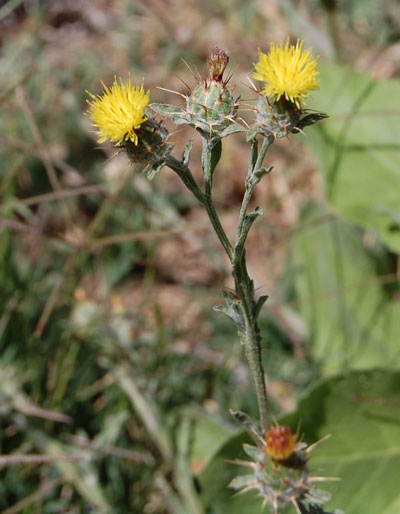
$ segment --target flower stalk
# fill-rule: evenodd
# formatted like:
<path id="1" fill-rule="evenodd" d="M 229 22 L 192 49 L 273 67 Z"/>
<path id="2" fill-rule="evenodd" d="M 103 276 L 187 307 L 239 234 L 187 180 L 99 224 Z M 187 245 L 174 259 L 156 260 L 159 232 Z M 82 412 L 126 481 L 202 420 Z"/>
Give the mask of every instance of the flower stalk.
<path id="1" fill-rule="evenodd" d="M 264 175 L 271 171 L 262 167 L 263 161 L 270 146 L 275 139 L 272 135 L 264 138 L 260 152 L 258 152 L 258 140 L 252 140 L 252 156 L 246 181 L 246 187 L 240 212 L 234 248 L 229 240 L 221 223 L 212 198 L 212 187 L 213 175 L 221 154 L 221 142 L 204 136 L 202 140 L 202 159 L 204 179 L 204 193 L 200 188 L 193 176 L 188 166 L 169 155 L 166 159 L 165 164 L 178 174 L 186 186 L 196 197 L 205 208 L 214 230 L 224 249 L 232 265 L 232 273 L 235 285 L 235 295 L 224 294 L 229 307 L 237 312 L 237 316 L 233 318 L 238 328 L 240 340 L 245 352 L 255 387 L 260 418 L 260 423 L 264 432 L 269 427 L 268 404 L 265 376 L 261 355 L 261 340 L 257 320 L 260 309 L 267 297 L 262 297 L 256 302 L 253 282 L 248 274 L 246 261 L 245 244 L 248 233 L 254 221 L 262 212 L 258 208 L 252 213 L 247 212 L 254 188 Z"/>
<path id="2" fill-rule="evenodd" d="M 253 282 L 249 276 L 247 269 L 245 246 L 248 233 L 254 221 L 262 212 L 258 207 L 252 213 L 247 213 L 254 188 L 264 175 L 268 173 L 271 169 L 262 168 L 263 161 L 270 146 L 274 140 L 274 135 L 264 138 L 260 152 L 258 154 L 258 140 L 252 140 L 251 158 L 245 185 L 245 190 L 240 211 L 232 262 L 236 293 L 242 306 L 245 323 L 243 331 L 239 331 L 240 340 L 243 346 L 255 386 L 261 426 L 264 433 L 268 428 L 269 424 L 267 391 L 261 353 L 261 339 L 257 321 L 259 310 L 268 297 L 261 297 L 256 302 Z"/>
<path id="3" fill-rule="evenodd" d="M 214 230 L 230 260 L 232 260 L 233 251 L 232 246 L 223 228 L 211 197 L 211 189 L 206 187 L 206 191 L 203 192 L 194 177 L 188 165 L 178 160 L 169 154 L 165 159 L 164 164 L 172 170 L 179 176 L 186 187 L 197 199 L 205 208 Z M 209 168 L 208 173 L 211 173 Z"/>

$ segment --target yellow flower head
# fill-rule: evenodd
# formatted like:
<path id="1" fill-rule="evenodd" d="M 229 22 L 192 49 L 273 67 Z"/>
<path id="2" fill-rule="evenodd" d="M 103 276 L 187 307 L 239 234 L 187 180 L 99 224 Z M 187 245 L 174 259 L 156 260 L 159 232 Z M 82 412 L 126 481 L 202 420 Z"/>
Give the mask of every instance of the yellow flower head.
<path id="1" fill-rule="evenodd" d="M 87 113 L 93 122 L 93 126 L 98 128 L 97 133 L 100 143 L 108 139 L 119 147 L 124 141 L 130 141 L 137 145 L 138 143 L 138 137 L 135 131 L 140 128 L 141 124 L 147 120 L 144 113 L 149 101 L 149 91 L 145 92 L 142 86 L 133 86 L 129 75 L 129 80 L 125 84 L 120 77 L 120 84 L 115 77 L 114 82 L 110 89 L 102 82 L 105 92 L 101 95 L 96 96 L 88 92 L 93 100 L 88 100 L 89 108 Z"/>
<path id="2" fill-rule="evenodd" d="M 259 61 L 255 64 L 255 73 L 252 74 L 254 78 L 265 82 L 264 92 L 266 96 L 271 97 L 275 96 L 277 101 L 282 97 L 295 104 L 300 110 L 300 102 L 303 102 L 309 95 L 308 90 L 318 90 L 318 79 L 317 60 L 312 58 L 309 51 L 303 51 L 303 47 L 304 41 L 297 41 L 296 46 L 289 44 L 289 37 L 284 47 L 282 41 L 279 46 L 271 42 L 269 54 L 265 54 L 259 50 Z"/>

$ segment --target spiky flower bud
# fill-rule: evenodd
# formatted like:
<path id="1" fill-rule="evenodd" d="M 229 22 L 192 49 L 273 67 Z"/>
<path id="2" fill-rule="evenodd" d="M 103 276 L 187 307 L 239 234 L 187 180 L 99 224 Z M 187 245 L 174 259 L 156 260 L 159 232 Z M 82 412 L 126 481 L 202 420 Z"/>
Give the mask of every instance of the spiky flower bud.
<path id="1" fill-rule="evenodd" d="M 231 124 L 236 114 L 238 106 L 230 90 L 227 86 L 229 79 L 224 80 L 223 74 L 228 63 L 229 58 L 225 52 L 217 48 L 214 48 L 208 59 L 208 66 L 205 78 L 195 87 L 190 96 L 187 97 L 187 112 L 190 116 L 193 124 L 199 129 L 208 133 L 219 132 Z"/>
<path id="2" fill-rule="evenodd" d="M 329 479 L 321 477 L 313 477 L 308 466 L 309 455 L 315 445 L 309 447 L 304 443 L 298 441 L 298 434 L 292 434 L 289 427 L 278 425 L 272 427 L 262 436 L 250 418 L 239 411 L 232 412 L 236 419 L 241 422 L 256 443 L 256 446 L 243 444 L 244 453 L 251 459 L 246 461 L 236 460 L 235 463 L 247 469 L 248 473 L 234 478 L 229 485 L 240 492 L 256 491 L 263 500 L 263 506 L 269 505 L 271 514 L 277 514 L 281 512 L 290 512 L 285 509 L 291 505 L 293 513 L 302 514 L 317 512 L 328 514 L 320 507 L 330 499 L 330 494 L 315 487 L 314 483 Z"/>
<path id="3" fill-rule="evenodd" d="M 244 130 L 235 120 L 239 106 L 238 102 L 239 98 L 234 98 L 228 85 L 230 78 L 225 79 L 224 74 L 229 58 L 225 51 L 215 47 L 208 58 L 206 72 L 203 80 L 196 76 L 197 84 L 188 96 L 186 95 L 186 108 L 163 104 L 152 104 L 151 108 L 156 112 L 172 119 L 175 124 L 189 124 L 208 137 L 215 137 L 220 139 L 232 133 Z"/>

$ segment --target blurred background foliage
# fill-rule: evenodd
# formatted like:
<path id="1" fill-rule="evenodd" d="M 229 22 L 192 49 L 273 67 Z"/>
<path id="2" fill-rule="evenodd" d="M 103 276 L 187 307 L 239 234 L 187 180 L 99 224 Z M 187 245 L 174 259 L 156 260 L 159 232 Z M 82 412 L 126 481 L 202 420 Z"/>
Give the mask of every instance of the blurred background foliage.
<path id="1" fill-rule="evenodd" d="M 344 509 L 347 514 L 397 514 L 400 510 L 398 471 L 400 464 L 400 340 L 399 254 L 400 250 L 400 109 L 400 7 L 397 0 L 248 0 L 93 0 L 7 0 L 0 5 L 0 199 L 0 510 L 2 514 L 106 513 L 249 514 L 259 510 L 259 501 L 250 495 L 234 498 L 226 486 L 237 471 L 226 459 L 244 458 L 240 445 L 244 438 L 227 410 L 238 408 L 256 416 L 255 398 L 233 326 L 211 308 L 221 302 L 220 290 L 232 286 L 228 265 L 201 209 L 167 169 L 150 182 L 109 146 L 98 146 L 85 115 L 87 90 L 97 93 L 117 75 L 145 81 L 154 101 L 181 102 L 179 97 L 156 87 L 185 92 L 181 79 L 191 86 L 195 82 L 189 67 L 201 75 L 207 55 L 215 44 L 229 52 L 235 90 L 243 99 L 243 117 L 251 123 L 254 95 L 247 83 L 260 46 L 266 52 L 270 41 L 301 38 L 320 56 L 321 87 L 306 106 L 329 113 L 330 118 L 301 134 L 275 144 L 267 160 L 275 169 L 257 188 L 254 201 L 266 212 L 249 237 L 248 260 L 259 292 L 270 296 L 261 318 L 265 360 L 273 412 L 295 428 L 300 420 L 302 437 L 309 443 L 331 433 L 310 464 L 323 475 L 343 478 L 328 488 L 335 494 L 330 506 Z M 216 174 L 215 197 L 227 233 L 234 232 L 249 154 L 241 135 L 225 139 L 223 156 Z M 178 155 L 192 132 L 171 127 L 171 139 Z M 198 139 L 191 162 L 195 175 L 200 176 Z"/>

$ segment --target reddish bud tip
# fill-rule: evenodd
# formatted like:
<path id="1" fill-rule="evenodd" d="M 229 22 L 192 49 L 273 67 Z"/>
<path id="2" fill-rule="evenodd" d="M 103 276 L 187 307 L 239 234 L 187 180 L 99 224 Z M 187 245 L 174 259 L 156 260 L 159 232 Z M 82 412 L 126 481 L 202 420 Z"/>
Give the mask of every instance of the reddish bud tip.
<path id="1" fill-rule="evenodd" d="M 220 82 L 222 81 L 223 74 L 229 61 L 229 58 L 225 51 L 215 47 L 208 58 L 208 64 L 207 75 L 210 80 L 214 80 Z"/>
<path id="2" fill-rule="evenodd" d="M 273 460 L 280 461 L 287 460 L 292 455 L 295 450 L 297 442 L 297 436 L 291 434 L 291 430 L 290 427 L 277 425 L 266 432 L 265 437 L 266 447 L 265 451 Z"/>

